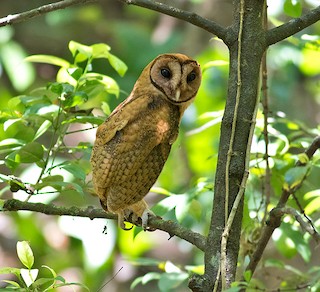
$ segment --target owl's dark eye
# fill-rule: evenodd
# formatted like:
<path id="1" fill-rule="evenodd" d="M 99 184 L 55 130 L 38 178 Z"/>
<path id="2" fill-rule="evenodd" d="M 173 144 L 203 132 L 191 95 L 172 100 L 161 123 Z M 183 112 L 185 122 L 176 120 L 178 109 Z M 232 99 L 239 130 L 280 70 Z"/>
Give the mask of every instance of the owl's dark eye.
<path id="1" fill-rule="evenodd" d="M 193 79 L 194 81 L 196 77 L 196 73 L 195 72 L 191 72 L 187 77 L 187 83 L 189 83 L 193 81 Z"/>
<path id="2" fill-rule="evenodd" d="M 170 79 L 171 77 L 171 73 L 169 69 L 165 68 L 162 68 L 164 69 L 160 69 L 162 70 L 160 71 L 162 76 L 167 79 Z"/>

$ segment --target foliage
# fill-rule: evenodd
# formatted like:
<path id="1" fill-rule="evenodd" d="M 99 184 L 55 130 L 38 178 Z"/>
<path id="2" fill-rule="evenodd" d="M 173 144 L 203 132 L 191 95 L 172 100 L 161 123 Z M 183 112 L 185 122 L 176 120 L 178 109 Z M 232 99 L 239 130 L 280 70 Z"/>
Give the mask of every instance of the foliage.
<path id="1" fill-rule="evenodd" d="M 90 290 L 84 285 L 79 283 L 69 283 L 61 276 L 57 275 L 55 271 L 51 268 L 45 265 L 40 266 L 50 272 L 50 276 L 40 278 L 38 277 L 39 269 L 34 269 L 34 256 L 31 248 L 28 242 L 24 241 L 17 241 L 17 254 L 21 262 L 27 269 L 23 268 L 14 268 L 10 267 L 0 268 L 0 274 L 13 274 L 17 277 L 19 282 L 14 281 L 10 280 L 1 280 L 9 284 L 6 288 L 6 290 L 23 292 L 24 291 L 44 291 L 54 291 L 54 289 L 65 286 L 70 286 L 77 285 L 88 291 Z"/>
<path id="2" fill-rule="evenodd" d="M 73 61 L 51 55 L 34 55 L 26 58 L 27 76 L 32 77 L 30 62 L 44 63 L 57 66 L 56 80 L 43 87 L 41 80 L 36 80 L 35 88 L 28 94 L 24 94 L 25 88 L 31 84 L 30 80 L 19 88 L 14 64 L 7 62 L 24 58 L 23 46 L 14 40 L 10 29 L 6 40 L 1 42 L 1 61 L 13 88 L 22 94 L 14 97 L 8 93 L 8 105 L 0 101 L 0 151 L 2 167 L 0 178 L 7 186 L 0 192 L 5 195 L 8 188 L 21 200 L 24 192 L 34 200 L 47 202 L 54 201 L 64 205 L 89 204 L 91 191 L 89 158 L 92 144 L 83 139 L 74 145 L 65 140 L 88 132 L 102 122 L 122 96 L 123 90 L 128 90 L 147 61 L 162 51 L 176 50 L 183 34 L 177 33 L 164 45 L 151 45 L 149 38 L 151 31 L 140 23 L 141 15 L 137 10 L 128 16 L 139 15 L 136 23 L 124 23 L 126 16 L 105 26 L 103 18 L 90 6 L 88 10 L 105 35 L 118 31 L 112 38 L 117 50 L 124 58 L 130 69 L 124 80 L 115 81 L 117 77 L 113 73 L 123 76 L 126 71 L 125 64 L 112 54 L 108 45 L 100 43 L 88 46 L 72 41 L 68 44 Z M 270 108 L 267 128 L 269 136 L 268 147 L 264 137 L 265 122 L 262 105 L 258 112 L 250 162 L 250 175 L 246 191 L 239 270 L 244 269 L 249 260 L 266 221 L 268 212 L 277 204 L 282 190 L 294 191 L 297 186 L 303 185 L 295 195 L 304 212 L 313 222 L 315 228 L 319 228 L 319 174 L 319 152 L 309 161 L 302 153 L 320 132 L 317 122 L 317 108 L 319 101 L 319 84 L 317 80 L 319 72 L 319 29 L 315 28 L 302 35 L 291 37 L 287 41 L 270 48 L 268 52 Z M 196 57 L 203 69 L 203 82 L 195 103 L 186 114 L 182 124 L 181 134 L 159 180 L 159 184 L 153 188 L 154 212 L 165 219 L 174 220 L 191 229 L 206 235 L 211 215 L 213 179 L 217 157 L 219 127 L 225 103 L 225 93 L 228 71 L 228 54 L 219 41 L 213 40 L 209 48 L 206 43 Z M 30 240 L 37 254 L 35 258 L 55 268 L 43 267 L 48 270 L 50 281 L 40 284 L 39 278 L 32 284 L 51 285 L 55 278 L 60 284 L 67 284 L 58 273 L 67 267 L 81 267 L 83 282 L 95 292 L 105 281 L 105 277 L 124 261 L 134 267 L 135 272 L 125 279 L 132 290 L 137 290 L 184 291 L 188 277 L 193 273 L 203 274 L 203 261 L 201 252 L 174 238 L 170 239 L 168 251 L 161 253 L 165 241 L 153 234 L 145 234 L 138 228 L 126 233 L 107 225 L 108 241 L 103 248 L 112 250 L 100 256 L 99 266 L 88 268 L 88 249 L 78 229 L 68 227 L 65 219 L 60 219 L 59 224 L 64 233 L 69 235 L 68 251 L 63 250 L 60 257 L 42 230 L 46 229 L 41 217 L 18 214 L 11 216 L 18 233 L 16 237 Z M 294 217 L 287 213 L 273 237 L 274 249 L 270 258 L 265 259 L 253 279 L 245 272 L 244 280 L 234 283 L 230 291 L 238 291 L 244 286 L 253 291 L 274 288 L 294 290 L 305 285 L 314 291 L 318 289 L 319 269 L 311 263 L 316 253 L 311 236 L 302 230 Z M 300 17 L 304 4 L 300 1 L 282 1 L 282 11 L 291 17 Z M 48 17 L 48 22 L 64 25 L 67 30 L 68 17 L 61 18 L 58 13 Z M 25 287 L 25 276 L 20 275 L 20 269 L 10 268 L 17 275 L 20 287 Z M 266 180 L 268 169 L 264 152 L 268 148 L 268 161 L 271 172 L 270 183 Z M 85 14 L 83 9 L 71 13 L 73 21 Z M 292 196 L 288 206 L 298 209 L 297 202 Z M 285 16 L 274 15 L 272 20 L 279 24 Z M 93 25 L 87 14 L 86 24 L 78 27 L 89 27 Z M 8 50 L 16 47 L 14 59 L 8 55 Z M 294 167 L 298 160 L 307 164 L 303 167 Z M 33 270 L 34 265 L 27 261 L 26 270 Z M 168 252 L 172 255 L 179 252 L 180 257 L 171 259 Z M 100 73 L 112 67 L 115 72 Z M 145 54 L 135 53 L 150 48 Z M 148 15 L 150 19 L 155 22 L 155 15 Z M 23 244 L 27 255 L 30 248 Z M 82 229 L 84 225 L 73 219 Z M 303 261 L 303 265 L 295 263 L 299 259 Z M 265 196 L 270 186 L 270 197 Z M 5 97 L 4 86 L 0 91 Z M 92 31 L 84 38 L 89 39 Z M 303 112 L 302 107 L 310 108 Z"/>
<path id="3" fill-rule="evenodd" d="M 25 61 L 36 62 L 41 62 L 58 66 L 57 81 L 49 84 L 44 88 L 37 88 L 29 95 L 21 95 L 10 99 L 7 108 L 1 111 L 1 121 L 3 126 L 1 134 L 0 153 L 5 155 L 3 163 L 10 169 L 13 176 L 19 168 L 26 164 L 36 164 L 41 170 L 36 182 L 26 184 L 11 176 L 1 175 L 2 180 L 9 182 L 11 191 L 26 190 L 31 194 L 39 194 L 49 187 L 62 194 L 73 190 L 82 195 L 87 189 L 86 176 L 90 171 L 88 159 L 82 159 L 89 157 L 91 150 L 91 144 L 81 142 L 77 145 L 70 147 L 65 145 L 64 136 L 78 132 L 69 130 L 72 126 L 82 124 L 93 128 L 103 122 L 105 118 L 94 116 L 91 112 L 94 107 L 102 104 L 102 108 L 107 115 L 110 111 L 105 100 L 107 94 L 119 95 L 119 88 L 115 80 L 105 75 L 92 72 L 92 63 L 94 59 L 103 58 L 108 60 L 113 67 L 122 77 L 127 69 L 126 65 L 119 59 L 110 53 L 110 47 L 105 44 L 97 44 L 88 46 L 72 41 L 68 45 L 73 57 L 72 63 L 58 57 L 45 55 L 36 55 L 28 57 Z M 54 169 L 62 169 L 73 175 L 73 181 L 66 182 L 62 175 L 54 175 Z M 58 156 L 68 154 L 70 158 L 61 161 Z M 50 135 L 47 143 L 42 142 L 44 136 Z"/>

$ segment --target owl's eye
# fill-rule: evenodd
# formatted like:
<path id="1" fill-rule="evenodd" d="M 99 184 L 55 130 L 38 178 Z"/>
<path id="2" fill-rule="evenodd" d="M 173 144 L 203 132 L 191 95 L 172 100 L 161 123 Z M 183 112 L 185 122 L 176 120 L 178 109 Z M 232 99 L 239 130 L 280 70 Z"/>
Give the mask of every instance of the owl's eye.
<path id="1" fill-rule="evenodd" d="M 196 73 L 195 72 L 191 72 L 187 77 L 187 83 L 189 83 L 193 81 L 193 79 L 194 81 L 196 77 Z"/>
<path id="2" fill-rule="evenodd" d="M 162 76 L 167 79 L 170 79 L 171 77 L 171 73 L 169 69 L 165 68 L 162 68 L 164 69 L 160 69 L 162 70 L 160 71 Z"/>

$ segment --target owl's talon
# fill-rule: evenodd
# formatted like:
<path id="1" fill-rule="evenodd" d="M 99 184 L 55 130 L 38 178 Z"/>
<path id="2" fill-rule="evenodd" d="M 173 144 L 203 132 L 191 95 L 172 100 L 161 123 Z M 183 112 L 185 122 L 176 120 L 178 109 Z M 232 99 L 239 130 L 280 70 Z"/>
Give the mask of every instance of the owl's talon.
<path id="1" fill-rule="evenodd" d="M 124 223 L 123 226 L 121 226 L 122 229 L 126 231 L 130 231 L 133 227 L 133 225 L 129 228 L 126 227 Z"/>
<path id="2" fill-rule="evenodd" d="M 154 231 L 156 230 L 147 226 L 148 224 L 149 215 L 150 216 L 156 216 L 151 210 L 147 209 L 145 209 L 141 217 L 142 224 L 141 225 L 145 232 L 146 231 Z"/>

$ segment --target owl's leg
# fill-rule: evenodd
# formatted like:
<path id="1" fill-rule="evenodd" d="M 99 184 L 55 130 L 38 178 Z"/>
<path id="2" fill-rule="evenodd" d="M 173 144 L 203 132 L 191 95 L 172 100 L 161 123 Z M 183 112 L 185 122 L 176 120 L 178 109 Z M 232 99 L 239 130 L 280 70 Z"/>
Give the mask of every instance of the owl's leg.
<path id="1" fill-rule="evenodd" d="M 141 225 L 144 230 L 153 231 L 151 228 L 147 228 L 149 216 L 155 216 L 155 215 L 149 208 L 147 204 L 144 200 L 141 200 L 134 204 L 129 206 L 129 209 L 132 210 L 133 214 L 132 218 L 134 219 L 132 220 L 138 222 L 138 218 L 141 218 Z"/>
<path id="2" fill-rule="evenodd" d="M 130 230 L 134 227 L 132 226 L 129 228 L 126 227 L 124 222 L 125 218 L 125 215 L 123 210 L 119 210 L 121 211 L 117 211 L 118 219 L 118 226 L 124 230 Z"/>
<path id="3" fill-rule="evenodd" d="M 116 213 L 118 216 L 118 226 L 124 230 L 130 230 L 134 227 L 133 226 L 129 228 L 126 227 L 124 221 L 126 216 L 125 215 L 123 210 L 120 210 L 115 212 L 111 210 L 113 212 L 111 213 Z M 100 201 L 101 205 L 106 212 L 110 212 L 110 210 L 108 208 L 107 203 L 100 199 Z"/>

